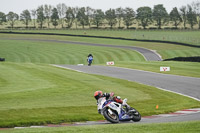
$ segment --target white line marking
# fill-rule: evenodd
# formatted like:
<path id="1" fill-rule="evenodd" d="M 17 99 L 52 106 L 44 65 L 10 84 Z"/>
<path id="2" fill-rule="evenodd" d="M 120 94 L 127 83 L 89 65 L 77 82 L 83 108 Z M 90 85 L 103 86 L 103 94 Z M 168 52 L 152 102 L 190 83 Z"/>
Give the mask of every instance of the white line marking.
<path id="1" fill-rule="evenodd" d="M 186 114 L 197 113 L 199 112 L 189 111 L 178 111 L 175 113 L 181 113 Z"/>
<path id="2" fill-rule="evenodd" d="M 174 91 L 168 90 L 158 87 L 155 87 L 161 90 L 173 93 L 178 94 L 183 96 L 188 97 L 192 99 L 196 100 L 200 102 L 200 99 L 190 96 L 180 93 Z"/>
<path id="3" fill-rule="evenodd" d="M 78 72 L 83 73 L 87 73 L 85 72 L 73 69 L 66 67 L 58 65 L 50 64 L 53 66 L 66 69 L 72 70 Z"/>

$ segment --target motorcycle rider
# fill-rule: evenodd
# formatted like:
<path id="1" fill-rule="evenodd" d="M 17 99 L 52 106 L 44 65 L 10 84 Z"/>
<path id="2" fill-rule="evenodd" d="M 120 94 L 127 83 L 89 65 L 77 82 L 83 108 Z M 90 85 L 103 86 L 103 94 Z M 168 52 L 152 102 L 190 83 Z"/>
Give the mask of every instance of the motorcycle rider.
<path id="1" fill-rule="evenodd" d="M 91 54 L 90 53 L 87 57 L 88 66 L 90 66 L 93 60 L 93 55 Z M 91 63 L 90 64 L 90 62 L 91 62 Z"/>
<path id="2" fill-rule="evenodd" d="M 98 99 L 104 97 L 106 97 L 106 100 L 110 99 L 113 100 L 118 103 L 122 104 L 122 106 L 124 106 L 126 110 L 126 111 L 128 115 L 131 111 L 132 113 L 132 111 L 131 107 L 127 104 L 123 104 L 123 101 L 120 96 L 116 96 L 114 97 L 113 98 L 114 94 L 113 92 L 109 93 L 104 93 L 101 91 L 96 91 L 94 94 L 94 96 L 98 103 Z"/>

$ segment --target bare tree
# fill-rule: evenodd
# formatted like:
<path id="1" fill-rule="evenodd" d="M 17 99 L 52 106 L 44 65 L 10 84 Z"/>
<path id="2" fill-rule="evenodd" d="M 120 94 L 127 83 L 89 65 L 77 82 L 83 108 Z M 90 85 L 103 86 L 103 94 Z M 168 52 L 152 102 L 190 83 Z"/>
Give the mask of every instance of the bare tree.
<path id="1" fill-rule="evenodd" d="M 91 26 L 91 24 L 94 18 L 94 12 L 95 10 L 90 7 L 86 7 L 86 14 L 88 17 L 88 21 L 89 29 Z"/>
<path id="2" fill-rule="evenodd" d="M 63 29 L 66 15 L 67 7 L 64 3 L 61 3 L 57 5 L 57 9 L 60 20 L 59 18 L 60 21 L 59 21 Z"/>
<path id="3" fill-rule="evenodd" d="M 200 30 L 200 1 L 195 1 L 197 2 L 192 2 L 192 4 L 191 5 L 195 13 L 197 18 L 198 27 Z"/>
<path id="4" fill-rule="evenodd" d="M 45 4 L 44 7 L 44 13 L 46 21 L 47 21 L 48 27 L 49 28 L 51 20 L 52 10 L 52 6 L 50 5 Z"/>
<path id="5" fill-rule="evenodd" d="M 180 9 L 183 22 L 184 28 L 185 29 L 186 29 L 187 17 L 187 7 L 186 6 L 182 6 Z"/>
<path id="6" fill-rule="evenodd" d="M 36 27 L 36 19 L 37 11 L 38 10 L 34 9 L 32 11 L 31 9 L 31 14 L 33 17 L 34 27 Z"/>
<path id="7" fill-rule="evenodd" d="M 74 7 L 73 10 L 75 17 L 75 21 L 74 19 L 76 28 L 77 30 L 78 20 L 77 16 L 78 14 L 79 8 L 78 7 Z"/>
<path id="8" fill-rule="evenodd" d="M 121 23 L 123 19 L 124 13 L 124 9 L 120 7 L 116 9 L 116 14 L 118 22 L 118 28 L 121 28 Z"/>

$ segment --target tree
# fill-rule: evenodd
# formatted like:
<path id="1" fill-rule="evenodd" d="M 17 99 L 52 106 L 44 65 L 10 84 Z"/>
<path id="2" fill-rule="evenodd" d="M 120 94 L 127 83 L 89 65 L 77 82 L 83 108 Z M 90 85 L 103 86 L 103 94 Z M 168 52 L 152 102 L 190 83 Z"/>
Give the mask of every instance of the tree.
<path id="1" fill-rule="evenodd" d="M 0 24 L 1 26 L 3 22 L 6 22 L 6 15 L 2 12 L 0 12 Z"/>
<path id="2" fill-rule="evenodd" d="M 182 19 L 180 13 L 178 11 L 177 7 L 174 7 L 170 13 L 170 20 L 174 22 L 174 25 L 177 30 L 177 26 L 182 22 Z"/>
<path id="3" fill-rule="evenodd" d="M 35 23 L 37 12 L 38 11 L 34 9 L 30 11 L 32 12 L 31 13 L 33 17 L 34 21 L 34 27 L 36 27 Z"/>
<path id="4" fill-rule="evenodd" d="M 187 10 L 186 6 L 182 6 L 180 9 L 183 22 L 184 28 L 185 29 L 186 29 L 187 17 Z"/>
<path id="5" fill-rule="evenodd" d="M 93 20 L 94 16 L 94 9 L 93 9 L 90 7 L 86 7 L 86 13 L 88 17 L 88 24 L 90 29 L 91 25 L 91 24 Z"/>
<path id="6" fill-rule="evenodd" d="M 59 17 L 58 13 L 57 8 L 53 8 L 52 10 L 51 21 L 52 23 L 55 27 L 55 29 L 58 24 Z"/>
<path id="7" fill-rule="evenodd" d="M 160 30 L 161 28 L 161 26 L 168 22 L 168 14 L 166 10 L 163 6 L 162 4 L 157 4 L 159 5 L 155 5 L 153 11 L 153 18 L 156 22 L 157 25 Z"/>
<path id="8" fill-rule="evenodd" d="M 88 15 L 87 17 L 85 7 L 83 7 L 79 9 L 77 16 L 77 20 L 79 21 L 83 28 L 84 28 L 84 26 L 88 24 Z"/>
<path id="9" fill-rule="evenodd" d="M 19 19 L 19 18 L 18 14 L 17 14 L 13 12 L 9 12 L 7 15 L 7 20 L 10 21 L 10 24 L 13 29 L 15 21 Z"/>
<path id="10" fill-rule="evenodd" d="M 152 11 L 150 7 L 141 7 L 137 9 L 137 18 L 136 16 L 137 20 L 139 20 L 141 25 L 142 25 L 145 30 L 147 25 L 148 26 L 152 21 Z"/>
<path id="11" fill-rule="evenodd" d="M 25 27 L 28 28 L 29 21 L 31 21 L 31 15 L 29 11 L 30 10 L 24 10 L 20 15 L 20 20 L 24 22 L 23 23 L 27 26 Z"/>
<path id="12" fill-rule="evenodd" d="M 98 9 L 94 11 L 94 17 L 93 22 L 97 27 L 98 29 L 99 27 L 102 23 L 104 19 L 104 12 L 100 9 Z"/>
<path id="13" fill-rule="evenodd" d="M 119 26 L 118 24 L 118 28 L 121 28 L 121 23 L 123 19 L 124 13 L 124 12 L 123 8 L 120 7 L 116 9 L 116 14 Z"/>
<path id="14" fill-rule="evenodd" d="M 75 17 L 74 10 L 70 7 L 68 7 L 66 13 L 66 17 L 65 15 L 66 20 L 65 20 L 67 24 L 67 27 L 70 28 L 71 28 L 73 23 L 75 19 Z"/>
<path id="15" fill-rule="evenodd" d="M 60 19 L 59 20 L 62 27 L 63 29 L 64 25 L 64 21 L 65 23 L 64 19 L 66 16 L 67 6 L 63 3 L 61 3 L 57 5 L 57 9 L 58 13 Z"/>
<path id="16" fill-rule="evenodd" d="M 39 6 L 37 10 L 37 21 L 39 24 L 41 29 L 43 27 L 43 23 L 45 19 L 44 13 L 44 9 L 43 6 Z"/>
<path id="17" fill-rule="evenodd" d="M 200 30 L 200 1 L 195 1 L 197 2 L 193 2 L 192 5 L 192 6 L 197 18 L 198 27 Z"/>
<path id="18" fill-rule="evenodd" d="M 44 12 L 45 18 L 47 21 L 48 27 L 49 29 L 50 24 L 50 20 L 52 13 L 53 9 L 52 11 L 52 6 L 50 5 L 46 5 L 48 4 L 44 5 Z"/>
<path id="19" fill-rule="evenodd" d="M 187 20 L 191 27 L 192 30 L 193 28 L 193 27 L 197 22 L 196 14 L 191 5 L 188 5 L 187 8 L 188 8 L 187 15 Z"/>
<path id="20" fill-rule="evenodd" d="M 74 7 L 76 8 L 73 8 L 73 12 L 75 16 L 75 21 L 74 19 L 76 28 L 77 30 L 77 24 L 78 26 L 77 22 L 78 23 L 77 15 L 78 15 L 79 8 L 78 7 Z"/>
<path id="21" fill-rule="evenodd" d="M 130 25 L 131 26 L 134 22 L 133 22 L 135 15 L 135 13 L 133 9 L 128 7 L 124 9 L 124 16 L 123 17 L 124 23 L 126 26 L 128 30 Z"/>
<path id="22" fill-rule="evenodd" d="M 105 12 L 105 17 L 108 22 L 108 25 L 109 23 L 111 30 L 113 26 L 117 23 L 115 11 L 114 9 L 110 9 Z"/>

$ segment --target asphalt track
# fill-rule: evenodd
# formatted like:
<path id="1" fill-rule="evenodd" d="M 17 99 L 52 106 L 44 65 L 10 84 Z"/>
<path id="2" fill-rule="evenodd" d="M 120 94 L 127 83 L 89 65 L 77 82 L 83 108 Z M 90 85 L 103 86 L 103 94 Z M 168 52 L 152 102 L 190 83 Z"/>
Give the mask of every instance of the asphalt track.
<path id="1" fill-rule="evenodd" d="M 200 101 L 200 78 L 197 78 L 182 76 L 173 75 L 156 73 L 152 72 L 137 70 L 124 68 L 107 66 L 87 66 L 69 65 L 58 65 L 56 66 L 74 70 L 81 72 L 92 74 L 95 74 L 107 76 L 116 78 L 123 79 L 136 82 L 143 84 L 152 86 L 169 91 L 175 92 L 181 94 L 181 95 L 185 95 L 194 99 Z"/>
<path id="2" fill-rule="evenodd" d="M 131 46 L 125 46 L 115 45 L 101 44 L 89 43 L 79 42 L 69 41 L 53 40 L 37 39 L 22 39 L 24 38 L 14 39 L 15 38 L 9 40 L 19 40 L 34 41 L 50 42 L 63 43 L 69 44 L 80 45 L 95 46 L 107 47 L 114 48 L 118 48 L 129 49 L 134 50 L 138 52 L 148 61 L 161 61 L 162 59 L 160 55 L 155 51 L 143 48 Z"/>

